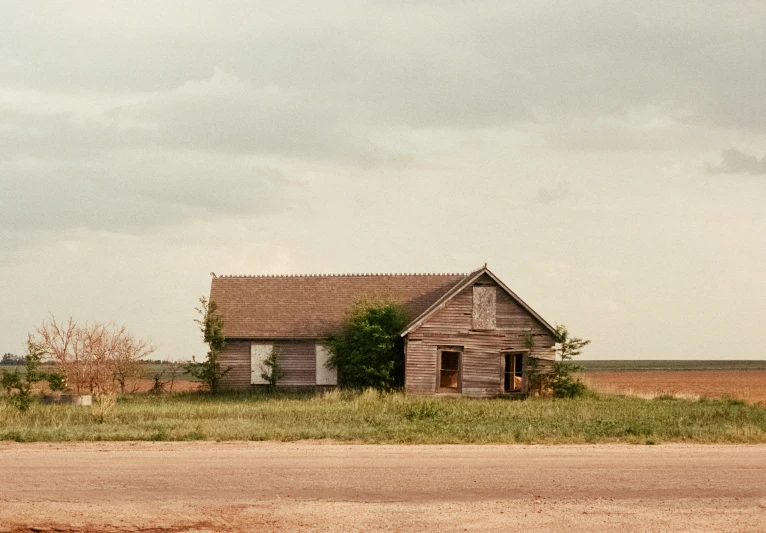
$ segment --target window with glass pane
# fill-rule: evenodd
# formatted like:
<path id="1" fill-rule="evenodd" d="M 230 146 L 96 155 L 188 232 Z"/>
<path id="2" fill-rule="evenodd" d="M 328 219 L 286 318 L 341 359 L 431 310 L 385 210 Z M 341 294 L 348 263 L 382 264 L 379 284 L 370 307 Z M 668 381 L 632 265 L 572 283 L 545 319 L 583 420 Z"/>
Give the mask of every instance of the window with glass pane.
<path id="1" fill-rule="evenodd" d="M 508 392 L 521 391 L 523 382 L 523 353 L 517 353 L 515 354 L 505 354 L 504 381 L 504 391 Z"/>
<path id="2" fill-rule="evenodd" d="M 461 353 L 457 351 L 446 351 L 441 351 L 440 360 L 439 389 L 459 390 L 460 368 L 460 359 Z"/>

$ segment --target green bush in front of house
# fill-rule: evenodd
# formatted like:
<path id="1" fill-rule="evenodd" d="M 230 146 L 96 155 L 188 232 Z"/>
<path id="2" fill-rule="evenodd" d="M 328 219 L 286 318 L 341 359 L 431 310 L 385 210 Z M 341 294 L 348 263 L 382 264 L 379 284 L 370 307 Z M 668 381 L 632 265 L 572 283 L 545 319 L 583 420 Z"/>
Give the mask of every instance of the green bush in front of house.
<path id="1" fill-rule="evenodd" d="M 329 365 L 338 369 L 339 386 L 356 389 L 373 388 L 379 390 L 390 390 L 402 386 L 404 379 L 404 358 L 403 341 L 399 335 L 408 322 L 406 312 L 399 306 L 383 301 L 363 301 L 357 303 L 348 315 L 347 322 L 341 334 L 329 336 L 327 345 L 331 355 Z"/>

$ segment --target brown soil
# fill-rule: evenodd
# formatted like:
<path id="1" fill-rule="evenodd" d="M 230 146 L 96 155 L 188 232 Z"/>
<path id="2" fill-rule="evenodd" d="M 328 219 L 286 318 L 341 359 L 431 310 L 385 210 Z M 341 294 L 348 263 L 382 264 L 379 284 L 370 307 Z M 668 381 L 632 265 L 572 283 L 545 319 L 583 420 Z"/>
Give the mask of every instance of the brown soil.
<path id="1" fill-rule="evenodd" d="M 380 446 L 307 443 L 198 443 L 148 443 L 0 444 L 0 531 L 221 531 L 566 531 L 570 532 L 685 531 L 766 532 L 766 446 L 682 445 L 640 446 L 618 445 L 578 446 Z"/>
<path id="2" fill-rule="evenodd" d="M 619 393 L 650 397 L 662 394 L 671 394 L 695 398 L 703 396 L 714 398 L 728 397 L 754 403 L 766 403 L 766 371 L 749 370 L 747 371 L 677 371 L 593 372 L 584 374 L 583 379 L 589 386 L 598 391 L 609 393 Z"/>
<path id="3" fill-rule="evenodd" d="M 164 386 L 166 392 L 183 392 L 200 390 L 202 386 L 200 382 L 185 380 L 176 380 L 173 384 L 167 383 Z M 126 384 L 126 392 L 134 393 L 139 392 L 148 392 L 154 385 L 154 380 L 148 379 L 139 379 L 135 380 L 132 380 Z"/>
<path id="4" fill-rule="evenodd" d="M 201 390 L 203 386 L 202 382 L 185 380 L 177 380 L 171 385 L 169 382 L 164 384 L 164 388 L 165 392 L 184 392 Z M 129 394 L 134 393 L 140 393 L 147 392 L 154 387 L 154 379 L 137 379 L 133 380 L 129 380 L 126 384 L 125 392 Z M 46 382 L 40 382 L 34 385 L 33 390 L 38 393 L 49 394 L 51 391 Z M 5 389 L 0 389 L 0 396 L 8 393 Z"/>

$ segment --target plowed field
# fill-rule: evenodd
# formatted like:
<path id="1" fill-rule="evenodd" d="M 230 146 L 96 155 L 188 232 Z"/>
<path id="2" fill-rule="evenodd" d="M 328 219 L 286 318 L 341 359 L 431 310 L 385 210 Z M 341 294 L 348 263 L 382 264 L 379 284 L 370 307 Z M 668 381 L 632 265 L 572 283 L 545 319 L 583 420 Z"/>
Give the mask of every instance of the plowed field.
<path id="1" fill-rule="evenodd" d="M 717 398 L 728 397 L 752 403 L 766 404 L 766 371 L 753 370 L 749 371 L 738 371 L 650 371 L 592 372 L 583 374 L 583 380 L 593 389 L 599 392 L 626 394 L 644 397 L 654 397 L 659 395 L 668 394 L 689 398 L 704 397 Z"/>

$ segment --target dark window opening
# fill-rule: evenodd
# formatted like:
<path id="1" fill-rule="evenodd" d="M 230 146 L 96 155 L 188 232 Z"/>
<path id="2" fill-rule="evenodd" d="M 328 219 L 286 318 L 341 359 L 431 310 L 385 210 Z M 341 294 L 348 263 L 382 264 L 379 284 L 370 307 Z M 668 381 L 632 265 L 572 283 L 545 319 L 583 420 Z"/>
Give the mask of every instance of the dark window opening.
<path id="1" fill-rule="evenodd" d="M 523 353 L 518 353 L 516 354 L 505 354 L 504 379 L 504 392 L 510 392 L 521 391 L 523 382 Z"/>
<path id="2" fill-rule="evenodd" d="M 461 353 L 457 351 L 445 351 L 440 352 L 439 388 L 457 391 L 459 390 L 460 376 L 460 359 Z"/>

